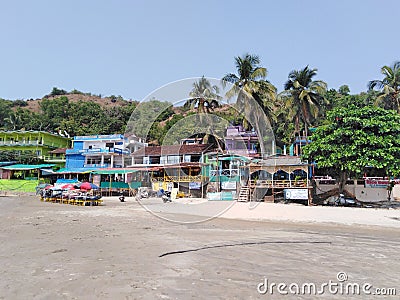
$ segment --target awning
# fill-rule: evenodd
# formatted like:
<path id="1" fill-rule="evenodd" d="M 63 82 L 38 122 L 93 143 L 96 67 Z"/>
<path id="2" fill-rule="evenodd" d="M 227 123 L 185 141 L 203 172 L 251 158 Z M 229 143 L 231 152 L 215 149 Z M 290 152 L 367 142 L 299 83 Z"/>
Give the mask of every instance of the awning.
<path id="1" fill-rule="evenodd" d="M 30 165 L 19 164 L 15 164 L 13 165 L 1 167 L 2 169 L 9 170 L 33 170 L 37 169 L 50 168 L 56 165 L 52 164 L 48 164 Z"/>
<path id="2" fill-rule="evenodd" d="M 124 174 L 137 172 L 137 170 L 132 170 L 120 169 L 118 170 L 114 169 L 110 170 L 112 169 L 108 170 L 100 170 L 92 171 L 92 174 L 103 175 L 121 174 Z"/>
<path id="3" fill-rule="evenodd" d="M 140 171 L 157 171 L 161 169 L 161 167 L 130 167 L 128 168 L 123 168 L 103 169 L 99 169 L 92 172 L 94 174 L 105 174 L 109 175 L 114 174 L 123 174 L 134 173 Z"/>
<path id="4" fill-rule="evenodd" d="M 55 173 L 57 174 L 82 174 L 91 173 L 91 172 L 96 170 L 96 169 L 78 168 L 62 168 Z"/>
<path id="5" fill-rule="evenodd" d="M 18 162 L 14 161 L 9 162 L 11 161 L 7 161 L 1 162 L 0 160 L 0 167 L 2 167 L 16 164 Z"/>

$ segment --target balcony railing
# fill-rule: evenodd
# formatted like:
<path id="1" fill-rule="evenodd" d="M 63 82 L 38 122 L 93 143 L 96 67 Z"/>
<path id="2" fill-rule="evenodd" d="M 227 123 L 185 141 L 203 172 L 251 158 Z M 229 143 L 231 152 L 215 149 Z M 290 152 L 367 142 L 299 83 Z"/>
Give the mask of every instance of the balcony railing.
<path id="1" fill-rule="evenodd" d="M 252 150 L 244 149 L 228 149 L 225 151 L 229 154 L 245 155 L 252 154 L 257 154 L 257 150 L 251 149 Z"/>
<path id="2" fill-rule="evenodd" d="M 209 175 L 210 177 L 221 176 L 234 177 L 239 175 L 239 169 L 223 169 L 221 170 L 210 170 L 210 174 Z"/>
<path id="3" fill-rule="evenodd" d="M 301 188 L 299 187 L 305 188 L 309 186 L 309 182 L 306 178 L 302 180 L 250 180 L 248 184 L 252 187 L 265 187 L 284 188 Z"/>
<path id="4" fill-rule="evenodd" d="M 87 168 L 105 168 L 110 167 L 110 164 L 84 164 L 84 167 Z"/>
<path id="5" fill-rule="evenodd" d="M 0 145 L 40 145 L 42 144 L 37 141 L 15 141 L 8 140 L 4 141 L 0 141 Z"/>
<path id="6" fill-rule="evenodd" d="M 43 156 L 41 157 L 44 161 L 53 162 L 64 162 L 66 161 L 66 157 L 64 156 L 57 157 L 55 156 Z"/>
<path id="7" fill-rule="evenodd" d="M 66 152 L 68 154 L 92 154 L 90 153 L 96 154 L 98 153 L 103 154 L 112 153 L 128 155 L 131 153 L 129 151 L 115 148 L 107 149 L 109 148 L 93 148 L 91 149 L 67 149 Z"/>
<path id="8" fill-rule="evenodd" d="M 160 181 L 164 181 L 181 182 L 198 182 L 202 181 L 203 177 L 200 175 L 193 175 L 191 176 L 186 175 L 182 176 L 174 176 L 156 177 L 152 177 L 151 181 L 152 180 L 154 182 Z"/>

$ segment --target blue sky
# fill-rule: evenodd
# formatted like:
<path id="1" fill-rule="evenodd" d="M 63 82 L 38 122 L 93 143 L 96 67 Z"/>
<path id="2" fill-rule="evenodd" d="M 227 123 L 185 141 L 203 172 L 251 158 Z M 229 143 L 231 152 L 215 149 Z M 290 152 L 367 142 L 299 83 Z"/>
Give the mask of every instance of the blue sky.
<path id="1" fill-rule="evenodd" d="M 127 99 L 140 100 L 157 88 L 170 82 L 190 77 L 202 76 L 220 78 L 227 73 L 234 72 L 234 58 L 247 52 L 259 55 L 263 66 L 268 69 L 268 79 L 281 91 L 290 71 L 308 66 L 319 69 L 316 79 L 327 81 L 329 88 L 337 88 L 344 84 L 348 84 L 352 93 L 364 91 L 369 80 L 381 79 L 380 68 L 400 59 L 399 51 L 398 14 L 400 2 L 396 0 L 346 0 L 324 1 L 320 0 L 262 1 L 190 1 L 78 0 L 59 1 L 53 0 L 3 0 L 0 5 L 0 97 L 6 99 L 19 99 L 40 98 L 56 87 L 69 91 L 73 89 L 104 95 L 121 95 Z"/>

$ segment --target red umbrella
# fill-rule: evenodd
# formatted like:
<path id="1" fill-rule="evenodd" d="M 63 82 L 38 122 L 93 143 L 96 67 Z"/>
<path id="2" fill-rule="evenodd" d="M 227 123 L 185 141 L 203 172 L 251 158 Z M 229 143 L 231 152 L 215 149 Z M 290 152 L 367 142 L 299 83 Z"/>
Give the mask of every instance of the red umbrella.
<path id="1" fill-rule="evenodd" d="M 80 189 L 83 190 L 91 190 L 92 188 L 92 187 L 91 183 L 87 182 L 83 182 L 80 186 Z"/>
<path id="2" fill-rule="evenodd" d="M 63 189 L 68 190 L 76 189 L 74 188 L 76 187 L 72 184 L 66 184 L 60 187 Z"/>

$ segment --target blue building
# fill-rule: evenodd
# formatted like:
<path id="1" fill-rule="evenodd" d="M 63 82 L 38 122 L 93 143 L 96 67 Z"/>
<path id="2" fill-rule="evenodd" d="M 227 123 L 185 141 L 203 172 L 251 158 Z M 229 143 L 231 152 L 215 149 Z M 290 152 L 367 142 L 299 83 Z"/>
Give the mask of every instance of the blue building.
<path id="1" fill-rule="evenodd" d="M 71 170 L 76 169 L 120 168 L 125 167 L 125 156 L 129 156 L 130 152 L 128 148 L 129 140 L 121 134 L 116 134 L 112 135 L 103 135 L 81 136 L 75 136 L 73 139 L 73 149 L 66 149 L 66 168 Z"/>

